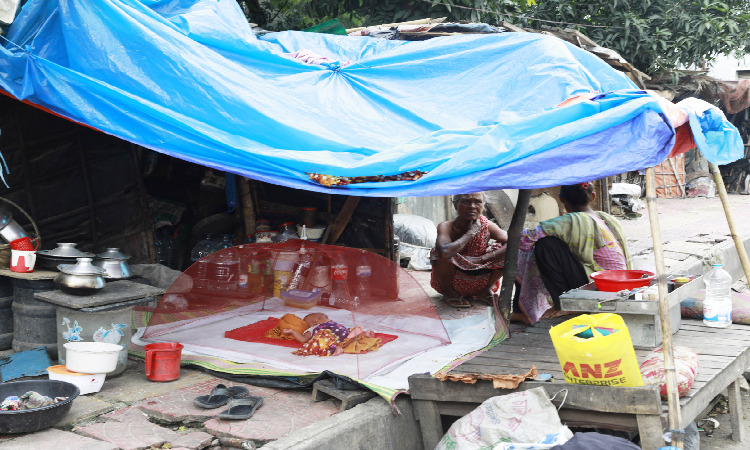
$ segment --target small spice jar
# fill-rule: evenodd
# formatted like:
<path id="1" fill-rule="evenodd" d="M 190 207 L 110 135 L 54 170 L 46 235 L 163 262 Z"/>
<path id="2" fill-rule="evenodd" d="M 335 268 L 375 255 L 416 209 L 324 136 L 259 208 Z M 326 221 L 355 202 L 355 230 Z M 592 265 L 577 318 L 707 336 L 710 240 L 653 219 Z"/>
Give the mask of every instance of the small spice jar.
<path id="1" fill-rule="evenodd" d="M 691 281 L 690 278 L 686 277 L 678 277 L 673 279 L 674 283 L 674 289 L 677 289 Z"/>

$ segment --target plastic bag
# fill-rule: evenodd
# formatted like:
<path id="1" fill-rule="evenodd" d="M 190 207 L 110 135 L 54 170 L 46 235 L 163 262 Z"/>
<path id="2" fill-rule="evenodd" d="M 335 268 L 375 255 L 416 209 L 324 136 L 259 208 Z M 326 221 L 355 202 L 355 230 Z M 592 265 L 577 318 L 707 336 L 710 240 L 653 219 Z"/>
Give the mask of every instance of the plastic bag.
<path id="1" fill-rule="evenodd" d="M 548 397 L 544 388 L 540 387 L 503 396 L 492 397 L 484 402 L 472 412 L 454 423 L 434 450 L 475 450 L 491 448 L 500 448 L 501 443 L 533 443 L 544 440 L 551 434 L 561 435 L 554 440 L 565 442 L 573 436 L 572 432 L 561 423 L 556 409 Z"/>
<path id="2" fill-rule="evenodd" d="M 550 334 L 567 383 L 597 385 L 634 387 L 644 386 L 628 329 L 619 315 L 612 314 L 579 315 L 552 328 Z M 595 327 L 617 330 L 606 336 L 593 329 L 593 338 L 587 339 L 575 336 Z"/>
<path id="3" fill-rule="evenodd" d="M 430 260 L 430 248 L 420 247 L 408 244 L 402 243 L 400 245 L 400 259 L 409 259 L 408 269 L 420 271 L 431 271 L 432 268 Z"/>
<path id="4" fill-rule="evenodd" d="M 409 244 L 414 246 L 423 247 L 430 249 L 435 246 L 437 235 L 437 228 L 431 220 L 417 215 L 409 214 L 394 214 L 394 233 L 399 237 L 402 244 Z"/>

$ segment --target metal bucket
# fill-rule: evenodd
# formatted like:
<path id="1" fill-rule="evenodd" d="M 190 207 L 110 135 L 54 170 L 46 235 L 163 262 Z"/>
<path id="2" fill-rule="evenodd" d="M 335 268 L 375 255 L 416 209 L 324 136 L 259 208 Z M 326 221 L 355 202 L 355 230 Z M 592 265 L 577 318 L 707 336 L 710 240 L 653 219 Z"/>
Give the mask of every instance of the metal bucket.
<path id="1" fill-rule="evenodd" d="M 46 347 L 51 359 L 55 361 L 58 357 L 58 349 L 56 331 L 56 313 L 54 305 L 34 299 L 34 293 L 39 292 L 56 290 L 53 280 L 33 280 L 13 279 L 13 303 L 12 307 L 14 318 L 14 337 L 12 343 L 13 350 L 17 352 L 25 351 L 42 346 Z"/>
<path id="2" fill-rule="evenodd" d="M 115 371 L 107 373 L 107 379 L 122 373 L 126 369 L 129 343 L 132 336 L 132 330 L 131 325 L 134 306 L 99 312 L 85 312 L 64 307 L 56 306 L 57 344 L 60 365 L 66 363 L 66 350 L 63 345 L 69 342 L 99 342 L 120 345 L 124 349 L 120 352 Z"/>

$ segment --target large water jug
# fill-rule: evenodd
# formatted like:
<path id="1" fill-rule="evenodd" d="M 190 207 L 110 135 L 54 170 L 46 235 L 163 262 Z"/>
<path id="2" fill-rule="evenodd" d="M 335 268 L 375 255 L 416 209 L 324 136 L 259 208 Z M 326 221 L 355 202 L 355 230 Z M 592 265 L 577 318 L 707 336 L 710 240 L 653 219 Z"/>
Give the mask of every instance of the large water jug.
<path id="1" fill-rule="evenodd" d="M 710 273 L 704 276 L 704 280 L 706 287 L 706 296 L 703 304 L 704 324 L 710 327 L 723 328 L 729 327 L 732 322 L 732 310 L 731 289 L 732 279 L 729 273 L 722 269 L 722 264 L 714 264 L 713 269 Z"/>

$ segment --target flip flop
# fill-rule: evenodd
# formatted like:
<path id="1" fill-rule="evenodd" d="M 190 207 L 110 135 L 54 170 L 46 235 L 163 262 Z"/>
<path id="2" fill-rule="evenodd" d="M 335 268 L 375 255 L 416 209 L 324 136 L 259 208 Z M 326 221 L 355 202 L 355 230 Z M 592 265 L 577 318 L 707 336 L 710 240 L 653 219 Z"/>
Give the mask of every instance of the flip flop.
<path id="1" fill-rule="evenodd" d="M 255 412 L 263 403 L 263 398 L 256 396 L 249 396 L 249 397 L 238 399 L 233 399 L 228 402 L 229 409 L 218 414 L 216 417 L 220 419 L 229 420 L 245 420 L 251 418 Z"/>
<path id="2" fill-rule="evenodd" d="M 450 306 L 457 308 L 470 308 L 471 304 L 464 298 L 462 297 L 458 297 L 460 298 L 455 298 L 447 299 L 448 302 Z"/>
<path id="3" fill-rule="evenodd" d="M 194 405 L 204 409 L 214 409 L 226 405 L 230 400 L 237 399 L 241 399 L 247 396 L 249 392 L 247 388 L 240 386 L 235 386 L 228 388 L 224 384 L 220 384 L 213 388 L 209 395 L 201 396 L 194 399 Z"/>

